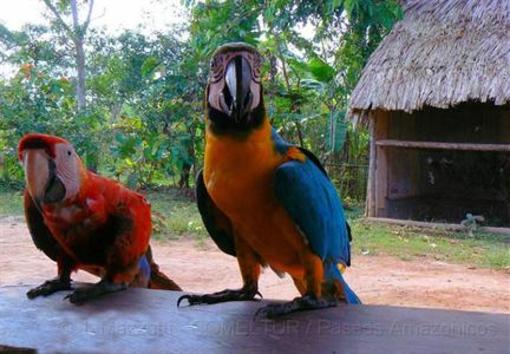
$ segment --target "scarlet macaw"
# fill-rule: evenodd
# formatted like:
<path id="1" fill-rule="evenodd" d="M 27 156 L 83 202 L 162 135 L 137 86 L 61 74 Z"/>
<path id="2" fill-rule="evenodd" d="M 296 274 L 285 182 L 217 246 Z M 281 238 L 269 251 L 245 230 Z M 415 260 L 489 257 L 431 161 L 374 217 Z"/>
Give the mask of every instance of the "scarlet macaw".
<path id="1" fill-rule="evenodd" d="M 255 48 L 243 43 L 229 43 L 217 49 L 212 58 L 208 85 L 206 91 L 206 140 L 204 169 L 197 178 L 197 203 L 204 223 L 212 238 L 221 250 L 237 258 L 244 285 L 240 290 L 228 290 L 206 295 L 183 295 L 177 303 L 185 299 L 192 305 L 244 300 L 253 300 L 258 293 L 258 280 L 261 266 L 269 266 L 278 273 L 289 273 L 301 295 L 290 302 L 262 308 L 259 314 L 274 317 L 296 311 L 333 307 L 340 300 L 354 305 L 361 302 L 343 278 L 342 272 L 350 263 L 350 231 L 345 219 L 342 205 L 334 187 L 317 158 L 310 152 L 286 142 L 272 128 L 264 106 L 260 72 L 262 58 Z"/>
<path id="2" fill-rule="evenodd" d="M 149 245 L 151 230 L 151 212 L 150 205 L 143 196 L 128 189 L 116 182 L 86 170 L 72 145 L 63 138 L 41 134 L 27 134 L 19 141 L 18 156 L 24 168 L 26 184 L 24 196 L 24 207 L 27 224 L 35 245 L 58 265 L 58 277 L 48 281 L 28 292 L 27 296 L 32 299 L 38 296 L 46 296 L 58 291 L 71 289 L 71 272 L 82 269 L 101 277 L 100 281 L 92 287 L 77 289 L 67 297 L 71 302 L 78 304 L 107 293 L 118 291 L 130 286 L 180 290 L 178 286 L 161 272 L 153 260 Z"/>

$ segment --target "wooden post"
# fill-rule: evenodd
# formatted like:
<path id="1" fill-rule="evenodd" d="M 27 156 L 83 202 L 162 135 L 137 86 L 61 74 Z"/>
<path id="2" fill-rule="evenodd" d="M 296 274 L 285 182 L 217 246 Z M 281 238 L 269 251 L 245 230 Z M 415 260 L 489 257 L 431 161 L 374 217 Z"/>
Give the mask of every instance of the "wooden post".
<path id="1" fill-rule="evenodd" d="M 375 124 L 375 119 L 374 115 L 370 112 L 369 119 L 369 132 L 370 136 L 369 157 L 369 168 L 368 173 L 367 192 L 366 203 L 365 216 L 372 217 L 376 216 L 375 211 L 375 181 L 376 159 L 376 153 L 377 145 L 376 147 Z"/>
<path id="2" fill-rule="evenodd" d="M 379 140 L 388 138 L 388 131 L 390 115 L 389 112 L 377 110 L 373 112 L 374 129 L 373 136 L 374 152 L 375 162 L 373 179 L 374 209 L 374 213 L 373 215 L 378 217 L 385 216 L 386 200 L 388 193 L 388 176 L 387 155 L 387 151 L 380 147 L 378 145 Z"/>
<path id="3" fill-rule="evenodd" d="M 375 196 L 375 202 L 376 216 L 380 217 L 385 215 L 384 211 L 386 207 L 386 198 L 388 195 L 388 174 L 387 157 L 388 151 L 380 147 L 376 147 L 376 152 L 377 162 L 376 160 L 375 187 L 376 191 Z"/>

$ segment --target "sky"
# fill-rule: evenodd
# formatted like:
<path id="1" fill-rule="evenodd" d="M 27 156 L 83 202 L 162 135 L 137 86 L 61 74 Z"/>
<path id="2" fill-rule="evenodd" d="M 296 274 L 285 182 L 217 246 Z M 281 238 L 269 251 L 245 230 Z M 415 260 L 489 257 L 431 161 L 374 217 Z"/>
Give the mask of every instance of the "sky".
<path id="1" fill-rule="evenodd" d="M 116 34 L 126 29 L 135 29 L 141 24 L 146 29 L 141 31 L 147 34 L 160 31 L 164 32 L 176 24 L 183 23 L 188 19 L 188 12 L 179 0 L 95 0 L 91 21 L 90 28 L 106 28 L 107 33 Z M 48 16 L 53 16 L 48 10 L 42 0 L 0 0 L 0 24 L 4 25 L 11 31 L 19 30 L 26 24 L 48 24 Z M 7 77 L 15 74 L 15 68 L 5 63 L 0 63 L 0 77 Z M 308 24 L 299 29 L 304 37 L 313 37 L 314 27 Z M 87 8 L 83 8 L 80 13 L 82 22 L 86 14 Z M 65 19 L 70 22 L 70 17 Z"/>
<path id="2" fill-rule="evenodd" d="M 187 18 L 187 12 L 179 0 L 95 0 L 90 24 L 90 28 L 105 28 L 108 33 L 114 34 L 119 33 L 126 29 L 136 29 L 139 25 L 143 25 L 147 34 L 159 31 L 164 31 L 173 25 L 185 22 Z M 50 14 L 42 0 L 0 0 L 0 23 L 12 31 L 19 30 L 26 24 L 48 24 L 47 18 Z M 17 69 L 7 63 L 0 63 L 0 76 L 5 78 L 14 75 Z M 85 19 L 87 7 L 80 12 L 80 23 Z M 65 20 L 70 21 L 70 17 Z"/>
<path id="3" fill-rule="evenodd" d="M 186 13 L 184 8 L 181 4 L 180 0 L 95 0 L 91 23 L 92 28 L 106 27 L 107 31 L 113 33 L 119 32 L 125 29 L 134 29 L 140 24 L 146 25 L 150 32 L 164 30 L 170 25 L 183 22 L 186 18 Z M 11 30 L 19 30 L 23 25 L 28 23 L 39 24 L 47 24 L 45 16 L 47 13 L 46 7 L 42 0 L 0 0 L 0 22 Z"/>

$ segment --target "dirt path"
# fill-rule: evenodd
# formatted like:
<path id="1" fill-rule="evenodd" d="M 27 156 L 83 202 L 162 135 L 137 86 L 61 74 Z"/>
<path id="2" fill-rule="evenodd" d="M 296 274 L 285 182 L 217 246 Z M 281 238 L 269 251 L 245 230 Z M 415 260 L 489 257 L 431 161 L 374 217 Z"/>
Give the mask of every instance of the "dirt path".
<path id="1" fill-rule="evenodd" d="M 429 307 L 491 312 L 510 313 L 510 277 L 507 273 L 483 269 L 472 269 L 466 266 L 448 264 L 426 259 L 419 261 L 403 261 L 392 257 L 372 256 L 356 256 L 353 260 L 353 265 L 347 272 L 347 280 L 366 304 L 380 304 L 402 306 Z M 208 242 L 202 247 L 198 247 L 194 240 L 180 240 L 171 242 L 154 242 L 153 247 L 156 260 L 164 271 L 172 277 L 183 289 L 194 292 L 215 291 L 230 287 L 240 286 L 241 281 L 235 259 L 220 252 L 213 244 Z M 0 286 L 31 284 L 37 284 L 55 275 L 56 270 L 55 265 L 40 252 L 35 249 L 24 223 L 20 219 L 5 218 L 0 220 Z M 271 270 L 267 270 L 262 274 L 260 288 L 265 298 L 290 299 L 298 294 L 288 276 L 280 280 Z M 94 277 L 80 271 L 73 279 L 85 281 L 95 281 Z"/>

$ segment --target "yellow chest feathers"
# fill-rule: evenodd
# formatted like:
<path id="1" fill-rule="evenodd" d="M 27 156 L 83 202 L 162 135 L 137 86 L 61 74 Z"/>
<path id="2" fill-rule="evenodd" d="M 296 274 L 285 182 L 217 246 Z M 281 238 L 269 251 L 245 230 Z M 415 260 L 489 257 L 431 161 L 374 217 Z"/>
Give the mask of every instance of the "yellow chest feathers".
<path id="1" fill-rule="evenodd" d="M 258 204 L 263 201 L 268 202 L 272 198 L 271 181 L 275 169 L 288 158 L 277 152 L 271 139 L 271 128 L 268 122 L 247 137 L 240 139 L 227 136 L 218 136 L 208 133 L 205 152 L 204 179 L 208 192 L 217 205 L 225 212 L 235 212 L 244 207 L 251 208 L 253 203 Z"/>

